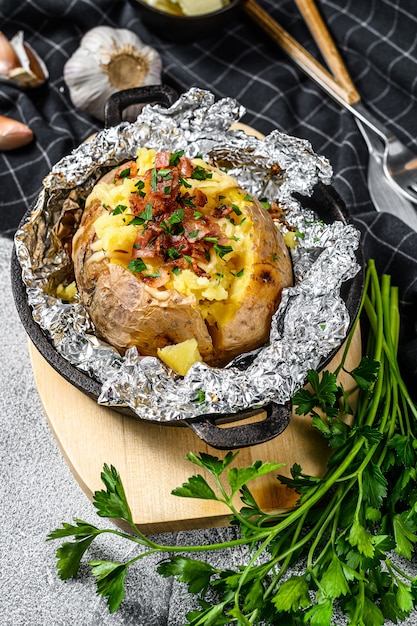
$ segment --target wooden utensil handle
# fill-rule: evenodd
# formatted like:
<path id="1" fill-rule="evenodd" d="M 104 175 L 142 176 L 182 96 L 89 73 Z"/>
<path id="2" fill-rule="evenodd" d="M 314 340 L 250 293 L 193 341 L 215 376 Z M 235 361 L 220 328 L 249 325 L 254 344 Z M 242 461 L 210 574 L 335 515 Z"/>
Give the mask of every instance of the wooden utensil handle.
<path id="1" fill-rule="evenodd" d="M 245 12 L 266 32 L 276 41 L 295 63 L 327 93 L 340 103 L 346 105 L 351 105 L 352 98 L 354 102 L 356 96 L 352 94 L 352 90 L 341 84 L 300 44 L 254 0 L 248 0 L 244 5 Z"/>
<path id="2" fill-rule="evenodd" d="M 295 1 L 319 48 L 322 54 L 333 74 L 340 84 L 344 86 L 348 94 L 349 104 L 354 104 L 360 100 L 360 96 L 352 80 L 342 57 L 314 1 L 315 0 L 295 0 Z"/>

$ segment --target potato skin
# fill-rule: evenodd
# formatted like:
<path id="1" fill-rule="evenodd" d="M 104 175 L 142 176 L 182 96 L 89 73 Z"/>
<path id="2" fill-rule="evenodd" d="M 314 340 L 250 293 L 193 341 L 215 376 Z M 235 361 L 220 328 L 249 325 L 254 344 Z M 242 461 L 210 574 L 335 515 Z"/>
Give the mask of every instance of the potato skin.
<path id="1" fill-rule="evenodd" d="M 280 233 L 268 213 L 255 198 L 253 203 L 246 205 L 246 212 L 252 221 L 251 243 L 254 254 L 254 262 L 249 282 L 233 319 L 220 330 L 213 328 L 212 333 L 216 364 L 223 365 L 238 355 L 256 348 L 268 342 L 272 317 L 279 305 L 283 288 L 293 285 L 293 272 L 289 252 Z"/>
<path id="2" fill-rule="evenodd" d="M 213 347 L 210 335 L 198 309 L 192 306 L 192 300 L 173 290 L 167 292 L 168 297 L 163 300 L 156 299 L 141 281 L 122 265 L 110 263 L 105 259 L 98 262 L 88 262 L 91 252 L 91 244 L 95 237 L 94 222 L 105 210 L 96 201 L 86 209 L 79 228 L 73 240 L 73 257 L 75 277 L 82 302 L 95 325 L 97 334 L 123 354 L 128 347 L 137 346 L 141 355 L 156 356 L 158 348 L 181 342 L 193 336 L 197 339 L 200 353 L 204 360 L 210 361 L 213 356 Z"/>
<path id="3" fill-rule="evenodd" d="M 122 265 L 110 262 L 107 258 L 88 261 L 92 254 L 91 245 L 96 238 L 94 223 L 98 217 L 107 211 L 96 201 L 91 202 L 84 211 L 79 229 L 74 237 L 72 247 L 75 276 L 81 299 L 95 326 L 97 335 L 112 345 L 122 354 L 131 346 L 136 346 L 141 355 L 157 356 L 157 349 L 195 337 L 202 359 L 210 365 L 221 367 L 238 355 L 260 346 L 269 340 L 271 319 L 280 302 L 282 289 L 292 284 L 292 270 L 290 256 L 282 236 L 268 213 L 256 199 L 245 205 L 244 214 L 250 218 L 253 224 L 250 234 L 250 244 L 253 251 L 253 262 L 248 283 L 233 317 L 229 323 L 208 327 L 192 297 L 187 297 L 172 289 L 166 289 L 161 298 L 154 297 L 152 290 Z"/>

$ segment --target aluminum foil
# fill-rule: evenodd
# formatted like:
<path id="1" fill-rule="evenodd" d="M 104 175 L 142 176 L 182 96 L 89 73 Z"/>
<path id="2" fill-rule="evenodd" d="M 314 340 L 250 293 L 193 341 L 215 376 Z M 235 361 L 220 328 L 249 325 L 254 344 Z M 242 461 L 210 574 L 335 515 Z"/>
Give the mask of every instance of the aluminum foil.
<path id="1" fill-rule="evenodd" d="M 15 235 L 15 245 L 34 318 L 59 353 L 75 366 L 98 380 L 102 386 L 98 402 L 110 406 L 129 406 L 140 418 L 163 422 L 183 419 L 205 414 L 234 413 L 239 410 L 266 405 L 270 401 L 285 403 L 304 383 L 309 369 L 315 369 L 345 338 L 350 321 L 346 306 L 340 294 L 342 284 L 360 271 L 355 256 L 359 243 L 359 233 L 354 227 L 337 221 L 327 226 L 294 199 L 294 192 L 309 196 L 317 182 L 331 184 L 332 168 L 326 159 L 314 153 L 308 142 L 274 131 L 263 140 L 248 136 L 241 130 L 231 131 L 230 126 L 241 118 L 245 111 L 235 100 L 227 98 L 217 101 L 210 92 L 192 88 L 168 109 L 157 105 L 146 105 L 135 123 L 126 123 L 104 130 L 57 163 L 43 182 L 43 189 L 31 214 Z M 94 327 L 86 311 L 79 302 L 65 303 L 50 294 L 51 275 L 56 278 L 71 270 L 62 243 L 65 239 L 65 228 L 72 230 L 80 219 L 83 201 L 102 174 L 123 160 L 134 158 L 139 146 L 176 151 L 182 148 L 190 158 L 198 154 L 218 165 L 227 164 L 229 171 L 249 193 L 278 202 L 284 212 L 286 224 L 298 232 L 298 244 L 292 252 L 295 284 L 284 291 L 281 304 L 273 319 L 269 344 L 248 355 L 242 355 L 223 368 L 214 368 L 202 363 L 194 364 L 185 377 L 179 377 L 155 357 L 140 357 L 135 348 L 129 349 L 123 357 L 95 336 Z"/>

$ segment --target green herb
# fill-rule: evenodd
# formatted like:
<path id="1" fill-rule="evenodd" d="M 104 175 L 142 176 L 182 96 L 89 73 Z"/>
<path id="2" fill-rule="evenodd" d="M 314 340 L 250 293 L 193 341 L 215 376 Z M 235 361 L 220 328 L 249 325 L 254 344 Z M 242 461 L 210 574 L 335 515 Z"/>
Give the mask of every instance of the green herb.
<path id="1" fill-rule="evenodd" d="M 176 209 L 172 214 L 168 220 L 168 223 L 172 225 L 173 224 L 181 223 L 181 222 L 184 218 L 185 213 L 183 209 Z"/>
<path id="2" fill-rule="evenodd" d="M 195 208 L 195 203 L 194 205 L 193 201 L 195 198 L 195 196 L 191 196 L 188 198 L 182 197 L 181 199 L 181 203 L 186 206 L 188 206 L 192 208 Z"/>
<path id="3" fill-rule="evenodd" d="M 195 397 L 192 398 L 191 401 L 197 404 L 201 404 L 205 402 L 206 395 L 203 389 L 197 389 L 195 392 Z"/>
<path id="4" fill-rule="evenodd" d="M 246 194 L 244 197 L 244 200 L 247 201 L 253 202 L 253 198 L 250 194 Z"/>
<path id="5" fill-rule="evenodd" d="M 132 225 L 143 225 L 145 221 L 146 220 L 142 217 L 136 216 L 129 222 Z"/>
<path id="6" fill-rule="evenodd" d="M 155 166 L 151 171 L 151 187 L 154 192 L 158 191 L 157 190 L 157 170 Z"/>
<path id="7" fill-rule="evenodd" d="M 181 273 L 181 269 L 178 267 L 173 267 L 172 269 L 172 273 L 175 275 L 179 275 Z"/>
<path id="8" fill-rule="evenodd" d="M 145 221 L 149 221 L 153 219 L 152 204 L 147 203 L 145 207 L 145 211 L 144 211 L 140 214 L 140 218 L 141 218 Z"/>
<path id="9" fill-rule="evenodd" d="M 127 168 L 119 172 L 118 176 L 120 177 L 118 178 L 126 178 L 130 176 L 130 168 Z"/>
<path id="10" fill-rule="evenodd" d="M 228 245 L 224 245 L 216 243 L 214 246 L 214 249 L 217 255 L 221 258 L 222 258 L 227 254 L 233 252 L 233 250 L 232 246 Z"/>
<path id="11" fill-rule="evenodd" d="M 180 160 L 180 159 L 184 154 L 184 150 L 179 150 L 181 151 L 174 152 L 170 154 L 169 163 L 170 166 L 175 166 L 179 164 Z"/>
<path id="12" fill-rule="evenodd" d="M 173 247 L 171 247 L 167 249 L 166 254 L 168 258 L 175 260 L 179 258 L 180 258 L 181 255 L 179 254 L 178 250 Z"/>
<path id="13" fill-rule="evenodd" d="M 194 211 L 193 216 L 196 219 L 198 219 L 204 216 L 204 214 L 198 211 Z"/>
<path id="14" fill-rule="evenodd" d="M 190 266 L 192 266 L 193 262 L 191 257 L 187 255 L 183 255 L 183 257 L 187 262 Z"/>
<path id="15" fill-rule="evenodd" d="M 271 209 L 271 205 L 265 198 L 261 198 L 263 199 L 260 199 L 260 203 L 263 207 L 265 210 L 269 211 Z"/>
<path id="16" fill-rule="evenodd" d="M 193 179 L 198 180 L 202 180 L 211 179 L 213 175 L 213 174 L 209 172 L 208 173 L 206 169 L 201 166 L 196 165 L 198 166 L 195 166 L 190 178 Z"/>
<path id="17" fill-rule="evenodd" d="M 169 180 L 172 179 L 172 170 L 169 168 L 162 168 L 158 170 L 157 171 L 158 178 L 165 180 Z"/>
<path id="18" fill-rule="evenodd" d="M 186 188 L 191 188 L 192 186 L 184 177 L 180 176 L 179 179 L 180 184 Z"/>
<path id="19" fill-rule="evenodd" d="M 145 186 L 145 185 L 144 181 L 140 180 L 138 180 L 135 184 L 136 189 L 137 187 L 138 192 L 141 197 L 145 197 L 146 193 L 143 190 Z"/>
<path id="20" fill-rule="evenodd" d="M 242 215 L 242 212 L 238 206 L 234 204 L 231 204 L 231 206 L 235 214 L 239 216 Z M 245 199 L 247 199 L 246 196 Z"/>
<path id="21" fill-rule="evenodd" d="M 140 259 L 135 259 L 130 261 L 127 267 L 127 269 L 131 271 L 131 272 L 138 273 L 145 271 L 147 267 L 143 260 L 139 258 Z"/>
<path id="22" fill-rule="evenodd" d="M 114 208 L 114 209 L 112 212 L 113 215 L 116 215 L 124 213 L 127 209 L 127 206 L 119 204 Z"/>
<path id="23" fill-rule="evenodd" d="M 197 228 L 195 231 L 189 233 L 188 236 L 188 237 L 193 239 L 197 238 L 199 231 Z"/>
<path id="24" fill-rule="evenodd" d="M 240 528 L 239 538 L 216 544 L 177 546 L 160 545 L 141 533 L 134 523 L 120 477 L 114 467 L 104 466 L 102 477 L 106 490 L 94 493 L 94 502 L 99 516 L 125 520 L 134 534 L 128 534 L 116 529 L 100 529 L 79 519 L 51 532 L 47 539 L 66 539 L 57 552 L 59 576 L 64 579 L 76 576 L 82 558 L 94 540 L 102 533 L 109 533 L 147 548 L 124 563 L 102 560 L 89 562 L 99 594 L 106 598 L 111 612 L 117 610 L 124 597 L 124 582 L 127 569 L 146 555 L 157 552 L 165 556 L 156 569 L 164 577 L 175 577 L 188 586 L 188 591 L 198 597 L 201 606 L 187 614 L 189 626 L 207 626 L 267 624 L 329 626 L 336 624 L 341 610 L 350 626 L 381 626 L 389 621 L 398 623 L 406 619 L 417 604 L 417 580 L 402 570 L 400 559 L 412 559 L 417 541 L 417 409 L 400 374 L 397 357 L 400 329 L 397 290 L 386 275 L 378 278 L 374 262 L 369 260 L 360 312 L 347 339 L 340 364 L 334 371 L 309 372 L 310 391 L 303 389 L 296 393 L 293 400 L 297 413 L 308 414 L 313 428 L 325 438 L 333 450 L 324 477 L 308 476 L 297 463 L 291 469 L 291 478 L 279 476 L 279 481 L 299 493 L 298 507 L 271 515 L 261 509 L 247 483 L 270 472 L 278 473 L 281 464 L 256 461 L 248 467 L 238 468 L 232 464 L 238 453 L 229 452 L 221 459 L 205 453 L 187 455 L 188 461 L 208 472 L 208 481 L 199 472 L 172 492 L 175 496 L 217 501 L 224 504 L 231 513 L 231 523 Z M 349 373 L 356 384 L 348 394 L 339 382 L 339 373 L 346 368 L 346 359 L 359 319 L 368 330 L 363 361 Z M 243 545 L 248 546 L 249 556 L 238 567 L 222 570 L 191 555 L 218 550 L 230 550 Z M 353 425 L 349 426 L 343 419 L 352 404 L 352 393 L 357 393 Z M 193 400 L 204 402 L 204 391 Z"/>

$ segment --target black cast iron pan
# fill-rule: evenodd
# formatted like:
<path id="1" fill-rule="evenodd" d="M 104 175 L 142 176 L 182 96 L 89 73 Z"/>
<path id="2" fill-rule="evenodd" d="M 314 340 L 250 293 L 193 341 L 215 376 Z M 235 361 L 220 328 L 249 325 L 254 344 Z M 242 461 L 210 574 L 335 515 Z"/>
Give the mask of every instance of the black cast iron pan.
<path id="1" fill-rule="evenodd" d="M 232 415 L 209 414 L 163 424 L 176 426 L 187 425 L 207 444 L 218 449 L 235 449 L 263 443 L 276 437 L 284 431 L 288 424 L 291 416 L 291 403 L 283 405 L 271 402 L 265 406 L 239 411 Z M 13 250 L 11 266 L 12 289 L 17 310 L 23 325 L 33 344 L 49 364 L 66 380 L 96 402 L 101 392 L 101 384 L 71 364 L 57 352 L 34 319 L 30 308 L 19 262 Z M 146 103 L 157 103 L 168 107 L 174 103 L 178 96 L 173 89 L 165 85 L 158 85 L 131 89 L 117 93 L 107 101 L 105 111 L 105 123 L 107 127 L 120 123 L 124 109 L 131 104 Z M 336 220 L 348 222 L 346 207 L 334 188 L 318 183 L 311 197 L 298 197 L 302 205 L 315 211 L 324 222 L 330 223 Z M 357 255 L 362 270 L 351 280 L 345 283 L 342 290 L 342 296 L 349 312 L 352 323 L 358 312 L 362 294 L 364 279 L 364 266 L 362 250 L 360 246 Z M 140 419 L 131 409 L 123 407 L 112 407 L 115 411 Z M 238 359 L 238 366 L 246 367 L 251 358 L 250 353 Z M 324 368 L 337 352 L 337 347 L 320 365 L 320 369 Z M 21 226 L 29 219 L 30 211 L 22 219 Z M 243 420 L 255 417 L 250 423 L 240 424 Z"/>

